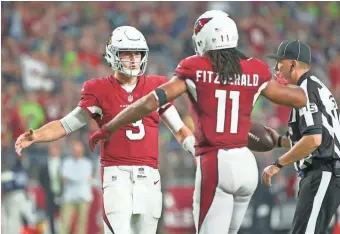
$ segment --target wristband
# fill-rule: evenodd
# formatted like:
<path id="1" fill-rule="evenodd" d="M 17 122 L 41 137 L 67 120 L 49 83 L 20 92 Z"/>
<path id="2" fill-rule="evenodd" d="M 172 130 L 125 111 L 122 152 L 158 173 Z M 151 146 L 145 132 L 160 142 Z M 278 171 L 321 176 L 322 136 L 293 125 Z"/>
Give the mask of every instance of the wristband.
<path id="1" fill-rule="evenodd" d="M 280 169 L 284 166 L 279 163 L 279 159 L 278 159 L 276 160 L 271 164 L 274 165 Z"/>

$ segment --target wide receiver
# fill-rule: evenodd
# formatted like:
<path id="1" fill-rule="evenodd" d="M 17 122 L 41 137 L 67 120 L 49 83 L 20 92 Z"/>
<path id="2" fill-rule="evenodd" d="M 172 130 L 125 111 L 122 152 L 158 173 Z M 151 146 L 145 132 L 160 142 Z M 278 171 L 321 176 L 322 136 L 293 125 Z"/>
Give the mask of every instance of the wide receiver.
<path id="1" fill-rule="evenodd" d="M 108 141 L 101 144 L 101 155 L 103 194 L 103 213 L 105 234 L 156 233 L 158 220 L 161 216 L 162 200 L 160 177 L 158 170 L 158 137 L 159 115 L 185 149 L 193 153 L 194 149 L 194 138 L 191 132 L 183 123 L 173 105 L 169 103 L 161 106 L 147 115 L 125 126 L 115 133 Z M 22 150 L 34 143 L 53 141 L 81 128 L 93 118 L 97 123 L 101 127 L 123 110 L 134 102 L 166 82 L 167 78 L 162 76 L 144 75 L 147 63 L 149 49 L 142 33 L 130 26 L 123 26 L 115 29 L 109 37 L 104 56 L 114 71 L 114 75 L 103 78 L 92 79 L 84 83 L 81 93 L 81 99 L 78 106 L 69 114 L 60 120 L 51 122 L 36 130 L 31 130 L 21 135 L 17 140 L 15 146 L 17 152 L 20 156 Z"/>
<path id="2" fill-rule="evenodd" d="M 183 93 L 188 92 L 193 106 L 193 117 L 195 121 L 196 154 L 199 158 L 196 175 L 194 199 L 194 219 L 197 233 L 204 234 L 237 233 L 240 227 L 252 195 L 257 187 L 258 173 L 256 162 L 252 152 L 246 147 L 248 143 L 248 135 L 251 125 L 251 113 L 253 106 L 260 94 L 277 103 L 297 107 L 303 107 L 306 103 L 306 96 L 303 90 L 299 88 L 286 87 L 272 80 L 272 76 L 267 65 L 258 59 L 246 57 L 236 50 L 239 36 L 235 22 L 224 12 L 213 10 L 205 13 L 199 17 L 194 26 L 193 40 L 198 55 L 186 58 L 180 62 L 171 81 L 168 82 L 127 108 L 90 137 L 90 145 L 94 146 L 98 141 L 109 139 L 111 135 L 127 124 L 135 121 L 150 113 L 166 103 L 175 99 Z"/>

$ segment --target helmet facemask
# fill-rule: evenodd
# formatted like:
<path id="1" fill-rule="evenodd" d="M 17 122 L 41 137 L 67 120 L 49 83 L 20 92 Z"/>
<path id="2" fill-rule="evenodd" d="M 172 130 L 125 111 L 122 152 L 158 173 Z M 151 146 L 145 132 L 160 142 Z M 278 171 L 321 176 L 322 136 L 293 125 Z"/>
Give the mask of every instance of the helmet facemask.
<path id="1" fill-rule="evenodd" d="M 114 71 L 117 71 L 123 74 L 128 77 L 133 77 L 140 76 L 144 74 L 146 70 L 148 58 L 148 50 L 144 49 L 137 49 L 133 50 L 131 49 L 125 50 L 116 48 L 112 46 L 106 50 L 110 52 L 108 54 L 107 52 L 104 56 L 111 67 Z M 141 52 L 141 58 L 140 62 L 133 61 L 135 62 L 133 63 L 139 63 L 139 69 L 130 69 L 124 66 L 123 62 L 128 62 L 132 63 L 132 61 L 122 60 L 120 58 L 120 52 L 124 52 L 122 51 L 127 51 L 131 52 L 136 51 Z"/>

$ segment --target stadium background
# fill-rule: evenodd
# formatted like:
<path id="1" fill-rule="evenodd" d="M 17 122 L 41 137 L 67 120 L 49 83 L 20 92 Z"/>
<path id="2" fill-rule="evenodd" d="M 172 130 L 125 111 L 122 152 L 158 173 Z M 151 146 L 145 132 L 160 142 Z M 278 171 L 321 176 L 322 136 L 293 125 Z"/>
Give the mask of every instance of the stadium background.
<path id="1" fill-rule="evenodd" d="M 1 168 L 2 174 L 10 172 L 17 163 L 21 164 L 27 171 L 28 178 L 24 187 L 32 206 L 31 216 L 35 218 L 33 223 L 46 223 L 47 219 L 44 210 L 44 201 L 37 176 L 40 169 L 47 161 L 47 144 L 36 145 L 25 152 L 25 157 L 18 163 L 14 150 L 15 139 L 23 132 L 31 127 L 35 129 L 49 121 L 58 119 L 71 111 L 78 104 L 82 82 L 92 78 L 106 76 L 113 73 L 101 56 L 108 36 L 115 27 L 123 25 L 131 25 L 138 29 L 145 35 L 150 51 L 147 73 L 167 75 L 171 77 L 173 70 L 181 59 L 194 53 L 191 40 L 192 27 L 197 17 L 205 11 L 211 9 L 225 9 L 238 24 L 240 37 L 239 49 L 248 55 L 257 57 L 266 61 L 273 67 L 273 61 L 267 61 L 265 54 L 274 52 L 282 39 L 299 39 L 309 44 L 312 49 L 313 69 L 326 85 L 332 89 L 339 103 L 340 99 L 340 2 L 110 2 L 1 2 L 1 132 Z M 160 167 L 164 197 L 164 210 L 158 233 L 193 233 L 192 228 L 191 203 L 194 178 L 195 165 L 191 156 L 182 150 L 165 127 L 160 127 Z M 292 168 L 285 168 L 275 179 L 274 187 L 268 188 L 260 184 L 254 196 L 240 233 L 286 233 L 291 223 L 296 201 L 296 190 L 298 181 Z M 90 158 L 95 166 L 93 188 L 95 196 L 89 220 L 89 234 L 100 233 L 101 218 L 100 207 L 99 157 L 97 152 L 91 154 L 88 149 L 87 138 L 89 133 L 96 129 L 94 121 L 90 125 L 58 142 L 65 156 L 70 155 L 70 141 L 77 140 L 82 141 L 87 151 L 86 156 Z M 259 99 L 253 112 L 253 120 L 278 129 L 283 133 L 288 119 L 289 108 L 277 106 L 263 99 Z M 260 172 L 284 151 L 276 150 L 256 155 Z M 185 122 L 192 127 L 192 122 L 187 110 L 185 97 L 176 101 L 176 106 Z M 2 186 L 2 202 L 11 191 Z M 6 219 L 2 214 L 2 230 L 5 229 Z M 334 218 L 331 226 L 337 223 Z"/>

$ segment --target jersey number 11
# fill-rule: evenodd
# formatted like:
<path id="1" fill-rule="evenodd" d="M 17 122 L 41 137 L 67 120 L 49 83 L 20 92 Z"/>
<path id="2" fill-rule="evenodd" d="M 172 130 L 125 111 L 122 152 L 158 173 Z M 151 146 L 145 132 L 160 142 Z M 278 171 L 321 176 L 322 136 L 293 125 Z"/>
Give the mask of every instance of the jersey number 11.
<path id="1" fill-rule="evenodd" d="M 216 132 L 220 133 L 224 133 L 225 119 L 226 111 L 227 91 L 225 90 L 215 90 L 215 96 L 218 100 L 217 107 L 217 117 Z M 239 106 L 239 100 L 240 92 L 238 91 L 230 91 L 229 93 L 229 97 L 232 101 L 231 110 L 230 109 L 231 113 L 230 133 L 235 134 L 237 133 L 238 129 Z"/>

